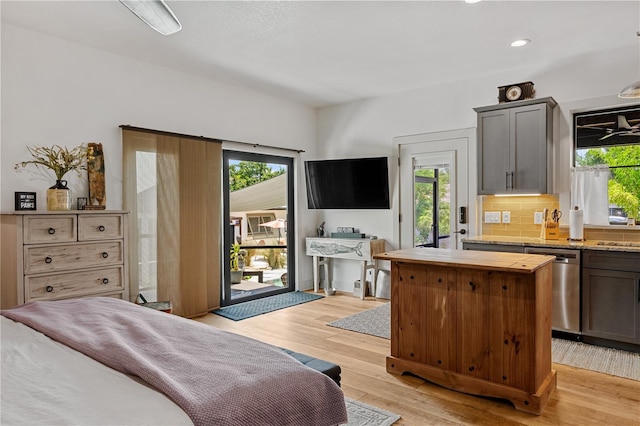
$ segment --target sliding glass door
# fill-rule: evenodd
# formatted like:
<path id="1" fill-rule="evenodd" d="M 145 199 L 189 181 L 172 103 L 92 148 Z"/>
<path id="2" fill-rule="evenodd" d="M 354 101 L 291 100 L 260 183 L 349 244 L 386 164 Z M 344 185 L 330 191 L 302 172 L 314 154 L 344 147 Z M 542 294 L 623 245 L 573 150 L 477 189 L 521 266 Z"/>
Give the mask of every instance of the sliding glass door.
<path id="1" fill-rule="evenodd" d="M 293 208 L 294 204 L 293 179 L 293 158 L 233 151 L 223 151 L 223 158 L 224 234 L 223 255 L 224 282 L 222 288 L 222 306 L 295 290 L 294 278 L 295 252 Z"/>

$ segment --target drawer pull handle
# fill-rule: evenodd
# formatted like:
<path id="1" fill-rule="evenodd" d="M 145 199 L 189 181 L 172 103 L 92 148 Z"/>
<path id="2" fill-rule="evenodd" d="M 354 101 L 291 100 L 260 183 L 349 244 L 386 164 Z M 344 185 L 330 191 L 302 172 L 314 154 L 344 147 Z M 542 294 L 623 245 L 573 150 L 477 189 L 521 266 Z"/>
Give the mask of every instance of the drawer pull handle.
<path id="1" fill-rule="evenodd" d="M 49 264 L 53 262 L 51 261 L 54 260 L 50 257 L 48 255 L 45 259 L 45 263 Z"/>
<path id="2" fill-rule="evenodd" d="M 52 235 L 55 234 L 55 229 L 53 228 L 49 228 L 48 230 L 48 234 Z"/>
<path id="3" fill-rule="evenodd" d="M 106 285 L 109 283 L 109 279 L 107 278 L 103 278 L 102 281 L 103 284 Z"/>
<path id="4" fill-rule="evenodd" d="M 106 226 L 100 225 L 98 228 L 98 229 L 100 232 L 104 232 L 106 228 L 104 227 Z"/>
<path id="5" fill-rule="evenodd" d="M 104 259 L 108 258 L 109 254 L 107 252 L 103 252 L 102 255 L 102 256 Z"/>
<path id="6" fill-rule="evenodd" d="M 53 287 L 49 285 L 50 286 L 48 286 L 45 288 L 46 292 L 50 293 L 53 292 Z"/>

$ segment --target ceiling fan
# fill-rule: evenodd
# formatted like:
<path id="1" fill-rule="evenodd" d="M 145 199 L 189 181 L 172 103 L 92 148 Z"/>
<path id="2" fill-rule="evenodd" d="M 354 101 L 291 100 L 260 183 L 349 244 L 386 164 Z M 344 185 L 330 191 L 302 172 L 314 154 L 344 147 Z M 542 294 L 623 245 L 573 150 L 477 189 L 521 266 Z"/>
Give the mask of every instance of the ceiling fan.
<path id="1" fill-rule="evenodd" d="M 634 125 L 636 126 L 631 126 L 624 115 L 617 115 L 617 126 L 613 129 L 609 128 L 603 129 L 608 133 L 598 140 L 604 140 L 609 138 L 613 136 L 630 136 L 634 135 L 638 132 L 640 128 L 640 124 Z"/>
<path id="2" fill-rule="evenodd" d="M 163 0 L 121 0 L 119 1 L 140 19 L 156 31 L 163 35 L 169 35 L 180 31 L 182 27 L 180 23 L 172 11 Z"/>

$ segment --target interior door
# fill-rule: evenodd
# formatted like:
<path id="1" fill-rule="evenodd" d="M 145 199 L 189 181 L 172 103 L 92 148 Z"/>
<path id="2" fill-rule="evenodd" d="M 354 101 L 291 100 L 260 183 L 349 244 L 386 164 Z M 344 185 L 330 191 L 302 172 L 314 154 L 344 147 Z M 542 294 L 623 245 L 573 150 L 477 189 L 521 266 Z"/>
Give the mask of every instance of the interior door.
<path id="1" fill-rule="evenodd" d="M 451 131 L 408 136 L 396 138 L 400 160 L 399 170 L 400 178 L 399 198 L 400 212 L 400 248 L 407 248 L 421 246 L 447 248 L 462 248 L 461 239 L 475 232 L 475 197 L 470 197 L 470 189 L 476 190 L 470 187 L 469 171 L 471 144 L 475 139 L 475 129 L 464 129 L 459 131 Z"/>

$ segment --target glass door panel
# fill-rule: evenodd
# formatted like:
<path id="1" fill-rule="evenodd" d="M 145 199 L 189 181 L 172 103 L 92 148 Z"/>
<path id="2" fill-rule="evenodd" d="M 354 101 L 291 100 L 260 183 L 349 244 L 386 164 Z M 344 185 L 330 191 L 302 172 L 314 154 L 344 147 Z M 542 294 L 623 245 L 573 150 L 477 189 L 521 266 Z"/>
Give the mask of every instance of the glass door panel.
<path id="1" fill-rule="evenodd" d="M 450 186 L 449 182 L 450 168 L 444 165 L 440 167 L 423 167 L 414 169 L 414 247 L 433 247 L 450 248 Z"/>
<path id="2" fill-rule="evenodd" d="M 225 249 L 224 278 L 222 305 L 228 305 L 294 290 L 293 274 L 294 262 L 293 214 L 290 208 L 293 204 L 293 162 L 291 158 L 241 152 L 225 151 L 223 155 L 224 161 L 224 183 L 226 226 L 224 245 Z"/>

